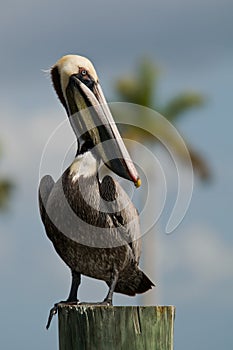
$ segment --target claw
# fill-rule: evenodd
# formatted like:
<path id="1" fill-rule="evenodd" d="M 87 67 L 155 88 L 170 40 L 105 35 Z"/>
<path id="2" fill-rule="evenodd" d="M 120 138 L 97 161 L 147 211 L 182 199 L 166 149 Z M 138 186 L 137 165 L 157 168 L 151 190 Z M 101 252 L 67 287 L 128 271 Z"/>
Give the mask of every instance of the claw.
<path id="1" fill-rule="evenodd" d="M 46 327 L 47 331 L 49 328 L 54 315 L 56 315 L 58 311 L 58 307 L 60 304 L 73 305 L 78 305 L 79 303 L 79 301 L 78 300 L 74 301 L 69 301 L 65 300 L 67 301 L 61 301 L 57 303 L 55 303 L 53 307 L 50 310 L 48 319 Z"/>
<path id="2" fill-rule="evenodd" d="M 58 309 L 58 303 L 54 304 L 53 308 L 50 309 L 50 311 L 46 327 L 47 331 L 49 329 L 53 316 L 57 313 Z"/>

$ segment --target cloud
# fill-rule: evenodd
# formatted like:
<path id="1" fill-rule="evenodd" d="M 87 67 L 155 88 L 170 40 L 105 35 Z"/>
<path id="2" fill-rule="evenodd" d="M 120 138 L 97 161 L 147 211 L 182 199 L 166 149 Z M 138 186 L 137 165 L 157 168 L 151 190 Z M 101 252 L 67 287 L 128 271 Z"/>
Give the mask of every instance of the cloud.
<path id="1" fill-rule="evenodd" d="M 73 135 L 70 141 L 70 137 L 72 134 L 71 130 L 65 122 L 67 119 L 65 113 L 60 112 L 60 114 L 52 111 L 49 109 L 38 112 L 36 112 L 25 120 L 17 111 L 1 111 L 5 118 L 1 120 L 1 139 L 4 145 L 5 156 L 3 160 L 5 172 L 8 171 L 16 176 L 21 182 L 28 181 L 31 176 L 37 174 L 39 177 L 39 169 L 42 153 L 46 143 L 59 125 L 65 125 L 60 132 L 60 138 L 58 142 L 58 136 L 54 139 L 50 146 L 53 150 L 54 163 L 56 164 L 57 157 L 66 151 L 67 145 L 74 141 Z M 57 163 L 61 164 L 61 160 Z"/>
<path id="2" fill-rule="evenodd" d="M 200 301 L 206 301 L 213 302 L 213 300 L 222 300 L 224 294 L 225 301 L 230 300 L 233 290 L 233 247 L 227 243 L 227 241 L 222 238 L 218 232 L 208 227 L 200 225 L 193 225 L 184 232 L 167 236 L 161 236 L 158 243 L 160 247 L 158 259 L 159 259 L 158 268 L 159 274 L 162 278 L 162 291 L 163 297 L 167 300 L 176 300 L 176 302 L 189 303 Z M 227 286 L 226 290 L 223 286 Z"/>

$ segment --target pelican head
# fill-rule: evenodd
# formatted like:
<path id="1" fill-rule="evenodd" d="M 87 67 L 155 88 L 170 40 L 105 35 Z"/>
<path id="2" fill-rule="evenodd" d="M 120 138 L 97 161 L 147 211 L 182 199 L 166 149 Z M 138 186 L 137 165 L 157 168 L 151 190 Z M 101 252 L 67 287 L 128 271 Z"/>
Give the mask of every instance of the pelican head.
<path id="1" fill-rule="evenodd" d="M 106 101 L 99 82 L 98 77 L 93 65 L 87 58 L 76 55 L 67 55 L 58 60 L 51 70 L 51 74 L 53 85 L 60 100 L 66 110 L 70 121 L 78 140 L 79 153 L 83 153 L 87 150 L 93 150 L 95 156 L 101 159 L 105 165 L 118 175 L 131 181 L 139 188 L 141 181 L 139 177 L 118 130 Z"/>

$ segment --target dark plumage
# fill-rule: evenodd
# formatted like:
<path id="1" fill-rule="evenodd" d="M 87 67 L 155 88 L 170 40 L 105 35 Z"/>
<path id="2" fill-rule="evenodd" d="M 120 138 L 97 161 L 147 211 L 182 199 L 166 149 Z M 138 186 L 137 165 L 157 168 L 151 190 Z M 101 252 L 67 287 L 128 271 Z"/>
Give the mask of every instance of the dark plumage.
<path id="1" fill-rule="evenodd" d="M 115 269 L 119 272 L 118 280 L 114 291 L 132 296 L 147 291 L 153 284 L 138 267 L 141 249 L 138 215 L 135 208 L 122 188 L 110 176 L 106 176 L 100 184 L 96 175 L 86 179 L 82 177 L 74 184 L 68 168 L 55 185 L 50 176 L 45 176 L 41 181 L 39 198 L 41 215 L 48 237 L 52 241 L 57 252 L 72 271 L 106 281 L 110 287 Z M 119 212 L 118 207 L 127 202 L 127 207 Z M 86 200 L 88 193 L 93 194 L 87 204 Z M 113 192 L 115 203 L 111 203 Z M 83 188 L 80 194 L 79 186 Z M 101 198 L 107 202 L 102 203 Z"/>
<path id="2" fill-rule="evenodd" d="M 53 85 L 70 118 L 77 112 L 81 113 L 75 120 L 76 125 L 74 129 L 75 133 L 79 130 L 77 155 L 73 163 L 68 167 L 59 180 L 55 183 L 49 174 L 41 179 L 39 190 L 39 201 L 41 218 L 48 237 L 52 242 L 56 251 L 72 271 L 72 283 L 70 292 L 67 302 L 77 302 L 77 292 L 80 282 L 81 274 L 106 281 L 109 287 L 109 291 L 103 303 L 111 304 L 113 292 L 123 293 L 132 296 L 138 293 L 144 293 L 154 285 L 138 267 L 141 250 L 139 219 L 137 211 L 127 195 L 119 184 L 109 176 L 105 176 L 101 182 L 98 176 L 98 169 L 101 158 L 108 167 L 119 175 L 129 179 L 139 186 L 140 180 L 123 143 L 119 139 L 118 132 L 112 122 L 110 111 L 103 107 L 103 111 L 94 110 L 92 131 L 82 130 L 86 119 L 81 115 L 84 102 L 81 96 L 85 96 L 85 102 L 94 106 L 105 101 L 99 86 L 97 76 L 91 63 L 86 59 L 79 56 L 65 56 L 52 68 Z M 113 156 L 108 162 L 109 147 L 94 148 L 107 139 L 114 141 L 111 147 Z M 95 128 L 94 120 L 98 122 L 104 120 L 102 128 Z M 111 126 L 105 123 L 107 119 Z M 86 71 L 86 77 L 82 77 Z"/>

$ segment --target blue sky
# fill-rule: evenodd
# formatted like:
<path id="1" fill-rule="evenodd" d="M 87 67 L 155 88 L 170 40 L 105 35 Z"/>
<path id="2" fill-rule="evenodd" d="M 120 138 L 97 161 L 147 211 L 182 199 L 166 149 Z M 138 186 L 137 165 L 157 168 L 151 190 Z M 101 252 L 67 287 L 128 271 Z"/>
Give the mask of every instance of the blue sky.
<path id="1" fill-rule="evenodd" d="M 145 54 L 156 60 L 162 69 L 160 97 L 163 101 L 184 89 L 201 91 L 207 98 L 206 106 L 179 120 L 178 127 L 181 133 L 195 149 L 200 151 L 207 159 L 213 173 L 213 181 L 206 185 L 195 179 L 194 189 L 191 205 L 182 223 L 172 235 L 164 235 L 165 213 L 156 229 L 144 237 L 144 248 L 156 243 L 151 255 L 143 249 L 143 261 L 148 267 L 147 273 L 156 279 L 157 288 L 147 298 L 151 303 L 176 304 L 175 340 L 176 348 L 182 350 L 231 348 L 233 344 L 231 335 L 233 303 L 233 238 L 231 230 L 233 169 L 232 164 L 232 77 L 233 47 L 232 40 L 233 24 L 232 20 L 233 2 L 226 0 L 186 1 L 182 0 L 148 1 L 138 4 L 130 0 L 126 0 L 123 4 L 103 0 L 93 5 L 91 1 L 79 2 L 75 1 L 65 2 L 46 1 L 34 2 L 12 0 L 2 6 L 0 25 L 1 73 L 0 89 L 1 121 L 0 138 L 4 146 L 4 157 L 0 165 L 1 174 L 7 174 L 17 185 L 10 210 L 6 215 L 0 217 L 0 278 L 1 282 L 0 315 L 0 344 L 3 349 L 57 349 L 56 320 L 49 331 L 45 331 L 47 312 L 53 303 L 67 296 L 70 282 L 69 271 L 56 254 L 45 234 L 39 218 L 37 200 L 40 158 L 45 144 L 53 131 L 66 117 L 51 87 L 50 80 L 42 70 L 47 69 L 63 55 L 69 53 L 76 53 L 88 56 L 95 63 L 106 95 L 109 100 L 114 98 L 113 79 L 133 71 L 138 59 Z M 80 298 L 101 300 L 106 291 L 104 283 L 85 279 L 80 292 Z M 54 151 L 54 163 L 49 166 L 56 174 L 56 163 L 65 145 L 65 137 Z M 117 304 L 135 304 L 146 301 L 118 296 L 114 299 Z"/>

